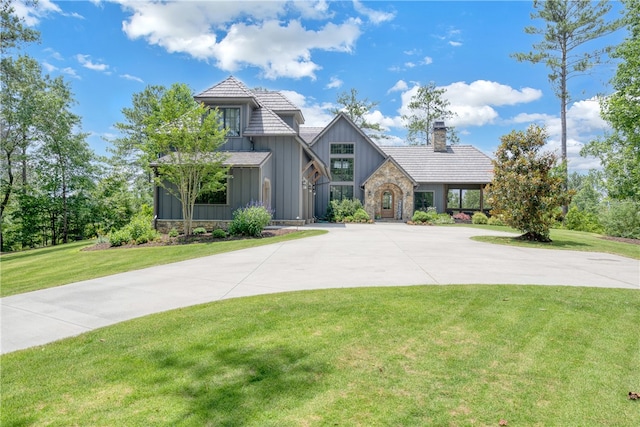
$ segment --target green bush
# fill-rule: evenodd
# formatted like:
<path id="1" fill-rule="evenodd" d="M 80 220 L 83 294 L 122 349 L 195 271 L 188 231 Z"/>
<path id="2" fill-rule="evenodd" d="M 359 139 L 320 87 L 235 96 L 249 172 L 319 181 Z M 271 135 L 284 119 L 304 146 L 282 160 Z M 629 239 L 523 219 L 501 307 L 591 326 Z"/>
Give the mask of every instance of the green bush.
<path id="1" fill-rule="evenodd" d="M 203 227 L 198 227 L 194 229 L 193 228 L 192 234 L 195 235 L 201 235 L 206 233 L 206 229 Z"/>
<path id="2" fill-rule="evenodd" d="M 572 206 L 569 210 L 565 218 L 564 224 L 567 229 L 572 230 L 599 233 L 603 233 L 603 228 L 597 216 L 592 213 L 579 210 L 576 206 Z"/>
<path id="3" fill-rule="evenodd" d="M 417 223 L 435 223 L 439 220 L 439 216 L 435 207 L 428 207 L 426 211 L 421 210 L 415 211 L 412 218 L 412 222 Z"/>
<path id="4" fill-rule="evenodd" d="M 611 201 L 607 209 L 602 212 L 600 216 L 600 220 L 604 228 L 604 233 L 610 236 L 619 237 L 640 239 L 640 203 L 629 200 L 623 200 L 621 201 Z"/>
<path id="5" fill-rule="evenodd" d="M 366 222 L 370 220 L 370 218 L 368 214 L 364 209 L 360 208 L 353 215 L 353 220 L 356 222 Z"/>
<path id="6" fill-rule="evenodd" d="M 487 224 L 488 222 L 488 218 L 484 213 L 480 212 L 475 212 L 472 217 L 472 223 L 475 224 Z"/>
<path id="7" fill-rule="evenodd" d="M 176 228 L 173 228 L 169 231 L 168 236 L 172 238 L 178 237 L 179 234 Z"/>
<path id="8" fill-rule="evenodd" d="M 436 220 L 435 218 L 434 224 L 453 224 L 456 222 L 455 221 L 449 214 L 445 213 L 440 213 L 442 214 L 438 214 Z"/>
<path id="9" fill-rule="evenodd" d="M 488 220 L 488 225 L 499 226 L 505 226 L 505 224 L 499 216 L 491 216 Z"/>
<path id="10" fill-rule="evenodd" d="M 348 217 L 353 217 L 356 212 L 360 209 L 363 209 L 363 205 L 359 199 L 344 199 L 340 201 L 332 200 L 330 203 L 330 207 L 326 213 L 332 216 L 327 218 L 329 221 L 342 222 Z"/>
<path id="11" fill-rule="evenodd" d="M 152 211 L 147 207 L 143 207 L 142 211 L 135 215 L 128 224 L 121 229 L 110 233 L 109 239 L 111 246 L 120 246 L 133 242 L 137 244 L 141 244 L 156 240 L 160 234 L 153 228 L 152 221 Z"/>
<path id="12" fill-rule="evenodd" d="M 216 229 L 212 231 L 212 236 L 215 238 L 225 238 L 227 237 L 227 233 L 222 229 Z"/>
<path id="13" fill-rule="evenodd" d="M 272 218 L 272 212 L 262 205 L 253 203 L 247 206 L 247 207 L 236 210 L 233 214 L 233 219 L 229 227 L 229 233 L 233 235 L 243 235 L 255 237 L 260 237 L 263 229 L 269 224 Z"/>

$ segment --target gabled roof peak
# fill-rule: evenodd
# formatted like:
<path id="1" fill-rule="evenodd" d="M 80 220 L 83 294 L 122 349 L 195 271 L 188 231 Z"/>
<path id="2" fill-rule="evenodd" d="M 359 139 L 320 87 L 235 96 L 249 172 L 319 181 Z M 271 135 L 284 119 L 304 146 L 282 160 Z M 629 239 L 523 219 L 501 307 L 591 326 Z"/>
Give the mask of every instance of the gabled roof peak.
<path id="1" fill-rule="evenodd" d="M 195 96 L 196 99 L 201 98 L 247 98 L 256 99 L 256 95 L 239 80 L 232 76 L 229 76 L 228 78 Z"/>

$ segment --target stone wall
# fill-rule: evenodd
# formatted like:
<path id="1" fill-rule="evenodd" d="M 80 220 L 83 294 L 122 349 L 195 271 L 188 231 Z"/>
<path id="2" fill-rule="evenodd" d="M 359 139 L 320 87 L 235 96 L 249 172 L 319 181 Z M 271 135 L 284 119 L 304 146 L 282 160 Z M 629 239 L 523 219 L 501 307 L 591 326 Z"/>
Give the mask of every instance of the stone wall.
<path id="1" fill-rule="evenodd" d="M 227 230 L 231 221 L 229 220 L 193 220 L 192 223 L 193 228 L 202 227 L 208 232 L 210 232 L 215 229 L 222 229 Z M 162 233 L 167 233 L 174 227 L 179 233 L 183 233 L 183 220 L 156 220 L 156 224 L 155 226 L 158 231 Z M 305 220 L 274 220 L 268 225 L 273 226 L 302 226 L 306 224 Z"/>
<path id="2" fill-rule="evenodd" d="M 392 161 L 387 160 L 366 182 L 364 191 L 365 197 L 365 201 L 364 208 L 373 220 L 380 218 L 382 209 L 381 202 L 383 191 L 392 191 L 394 198 L 394 209 L 397 209 L 397 202 L 402 200 L 402 215 L 401 220 L 408 221 L 412 218 L 414 205 L 414 189 L 412 181 Z M 395 211 L 395 217 L 397 218 L 399 212 Z"/>

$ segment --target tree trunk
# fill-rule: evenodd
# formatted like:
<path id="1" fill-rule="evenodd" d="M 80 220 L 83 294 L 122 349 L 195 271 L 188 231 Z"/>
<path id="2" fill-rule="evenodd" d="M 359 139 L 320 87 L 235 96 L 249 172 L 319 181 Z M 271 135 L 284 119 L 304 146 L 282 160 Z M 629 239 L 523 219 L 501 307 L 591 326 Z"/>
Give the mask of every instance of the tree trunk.
<path id="1" fill-rule="evenodd" d="M 561 159 L 562 163 L 561 168 L 563 176 L 563 189 L 566 193 L 568 189 L 568 173 L 567 150 L 567 119 L 566 114 L 568 98 L 567 87 L 567 52 L 566 41 L 564 42 L 562 54 L 561 81 L 561 94 L 560 98 L 561 100 Z M 562 207 L 563 218 L 565 217 L 568 211 L 568 205 L 564 204 Z"/>

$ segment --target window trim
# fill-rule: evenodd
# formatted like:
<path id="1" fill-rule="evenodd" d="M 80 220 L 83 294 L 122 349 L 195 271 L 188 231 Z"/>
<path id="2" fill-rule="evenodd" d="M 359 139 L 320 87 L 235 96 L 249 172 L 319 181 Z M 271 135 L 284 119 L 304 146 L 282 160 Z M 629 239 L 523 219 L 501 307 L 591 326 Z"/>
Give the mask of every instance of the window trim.
<path id="1" fill-rule="evenodd" d="M 419 208 L 417 205 L 417 199 L 416 194 L 421 193 L 431 193 L 431 206 L 427 206 L 430 207 L 435 207 L 435 191 L 433 190 L 428 190 L 426 191 L 414 191 L 414 211 L 416 211 L 420 209 L 423 209 L 422 207 Z"/>
<path id="2" fill-rule="evenodd" d="M 221 124 L 224 129 L 226 122 L 226 110 L 238 110 L 238 115 L 237 124 L 238 126 L 237 135 L 232 135 L 229 133 L 227 133 L 227 137 L 235 138 L 242 137 L 242 107 L 238 105 L 226 105 L 222 106 L 216 106 L 220 114 Z"/>

